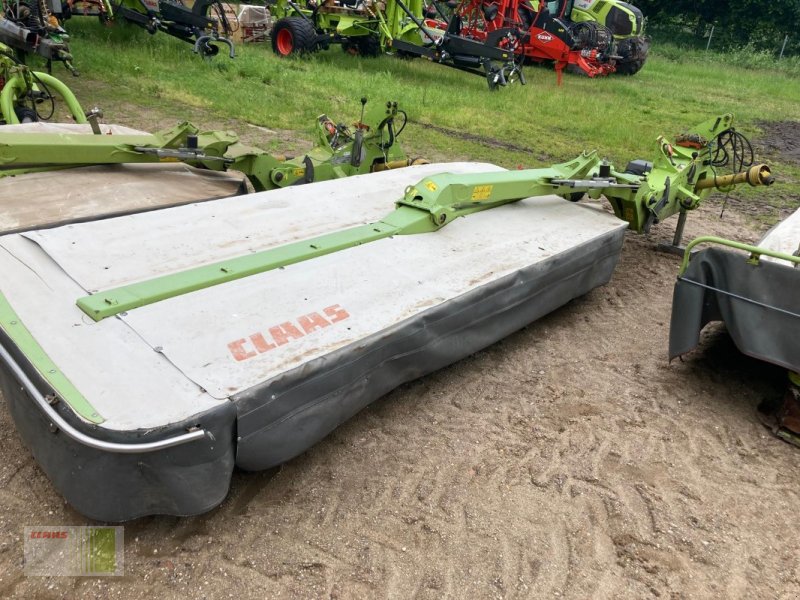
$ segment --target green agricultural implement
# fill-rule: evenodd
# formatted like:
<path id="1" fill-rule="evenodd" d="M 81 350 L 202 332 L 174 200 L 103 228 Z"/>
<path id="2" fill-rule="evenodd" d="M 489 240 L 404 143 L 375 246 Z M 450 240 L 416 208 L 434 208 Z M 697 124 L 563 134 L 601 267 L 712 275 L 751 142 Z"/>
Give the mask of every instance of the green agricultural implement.
<path id="1" fill-rule="evenodd" d="M 48 73 L 33 70 L 17 59 L 11 47 L 0 42 L 0 123 L 11 124 L 36 121 L 52 116 L 56 94 L 61 97 L 77 123 L 86 123 L 86 118 L 75 96 L 65 84 Z M 43 105 L 48 106 L 44 115 L 40 110 Z"/>
<path id="2" fill-rule="evenodd" d="M 445 173 L 430 176 L 407 188 L 392 212 L 376 222 L 248 256 L 198 268 L 190 274 L 185 273 L 85 297 L 77 303 L 88 314 L 98 320 L 169 297 L 308 260 L 347 248 L 394 236 L 433 233 L 459 218 L 536 196 L 556 195 L 575 202 L 585 196 L 608 199 L 615 215 L 637 233 L 649 233 L 651 226 L 679 213 L 673 247 L 679 248 L 687 212 L 696 208 L 713 189 L 729 189 L 738 184 L 769 185 L 774 181 L 767 165 L 749 165 L 745 171 L 722 176 L 717 170 L 732 163 L 728 151 L 734 147 L 733 115 L 727 114 L 709 120 L 671 140 L 659 136 L 654 161 L 633 160 L 621 171 L 600 158 L 596 151 L 586 152 L 569 161 L 546 168 L 456 175 Z M 410 165 L 400 153 L 390 154 L 396 138 L 392 122 L 398 111 L 395 103 L 388 103 L 373 111 L 372 128 L 359 123 L 353 135 L 323 116 L 318 119 L 319 146 L 301 159 L 283 160 L 238 143 L 236 136 L 220 132 L 200 133 L 187 123 L 157 134 L 144 136 L 64 136 L 0 133 L 0 175 L 71 166 L 180 160 L 194 166 L 215 170 L 231 168 L 245 173 L 258 191 Z M 336 139 L 341 134 L 347 142 L 340 147 Z"/>
<path id="3" fill-rule="evenodd" d="M 368 1 L 334 2 L 329 0 L 313 1 L 302 7 L 293 0 L 279 0 L 271 10 L 278 19 L 273 28 L 272 47 L 277 54 L 283 56 L 313 52 L 320 49 L 325 49 L 332 44 L 341 44 L 345 51 L 369 57 L 373 57 L 390 48 L 393 40 L 402 40 L 418 44 L 422 43 L 425 36 L 418 23 L 422 18 L 423 0 L 408 0 L 407 5 L 403 2 L 375 3 Z"/>
<path id="4" fill-rule="evenodd" d="M 615 69 L 617 73 L 628 75 L 636 74 L 643 66 L 646 60 L 650 44 L 649 39 L 643 35 L 645 20 L 641 10 L 629 3 L 619 0 L 614 1 L 594 0 L 566 0 L 563 11 L 568 21 L 575 24 L 588 23 L 595 23 L 608 29 L 612 34 L 616 43 L 615 52 L 618 56 L 615 60 Z M 559 4 L 564 1 L 559 0 Z"/>
<path id="5" fill-rule="evenodd" d="M 518 80 L 524 85 L 525 80 L 521 70 L 521 63 L 514 51 L 518 38 L 514 28 L 501 28 L 479 41 L 462 36 L 454 20 L 450 25 L 440 20 L 424 18 L 422 0 L 320 0 L 311 0 L 303 7 L 293 0 L 278 0 L 271 10 L 277 18 L 272 31 L 272 49 L 280 56 L 313 53 L 339 43 L 345 51 L 373 58 L 382 52 L 392 51 L 403 57 L 419 57 L 447 66 L 486 77 L 491 90 Z"/>
<path id="6" fill-rule="evenodd" d="M 73 75 L 77 75 L 68 46 L 68 37 L 63 30 L 51 21 L 51 16 L 43 3 L 3 3 L 3 12 L 0 16 L 0 123 L 13 124 L 49 118 L 53 115 L 55 104 L 55 94 L 62 97 L 77 123 L 86 123 L 84 114 L 77 100 L 67 86 L 50 74 L 53 62 L 61 62 Z M 26 60 L 34 55 L 46 61 L 47 72 L 36 70 L 26 65 Z"/>
<path id="7" fill-rule="evenodd" d="M 230 59 L 235 57 L 234 47 L 229 37 L 234 30 L 234 24 L 230 22 L 225 12 L 223 4 L 220 0 L 197 0 L 189 6 L 180 1 L 170 0 L 64 0 L 56 13 L 63 22 L 74 16 L 97 16 L 103 24 L 111 24 L 114 19 L 121 19 L 145 29 L 151 36 L 160 31 L 193 45 L 194 52 L 205 58 L 210 58 L 218 54 L 221 46 L 227 46 Z"/>
<path id="8" fill-rule="evenodd" d="M 299 157 L 274 156 L 258 148 L 242 144 L 234 133 L 221 131 L 202 131 L 187 122 L 154 134 L 103 134 L 97 121 L 101 113 L 94 111 L 87 115 L 96 135 L 78 133 L 18 132 L 14 130 L 0 130 L 0 177 L 81 166 L 144 163 L 182 162 L 195 167 L 216 171 L 234 170 L 245 174 L 257 191 L 404 167 L 421 162 L 408 159 L 397 142 L 406 125 L 407 114 L 394 102 L 372 104 L 365 114 L 366 98 L 362 98 L 361 118 L 352 127 L 332 121 L 326 114 L 316 119 L 317 143 L 313 149 Z M 87 118 L 70 93 L 68 102 L 78 123 L 87 123 Z M 396 126 L 398 116 L 402 117 L 402 123 Z"/>
<path id="9" fill-rule="evenodd" d="M 221 199 L 154 207 L 134 188 L 135 206 L 109 214 L 108 173 L 128 166 L 113 163 L 177 160 L 218 169 L 236 165 L 255 172 L 259 154 L 245 161 L 228 138 L 180 131 L 162 136 L 63 135 L 60 153 L 47 149 L 44 139 L 12 133 L 26 125 L 0 128 L 0 163 L 13 170 L 93 164 L 101 192 L 85 199 L 87 212 L 78 218 L 19 189 L 26 176 L 0 179 L 13 192 L 6 206 L 35 209 L 26 222 L 0 226 L 0 389 L 21 436 L 56 487 L 77 510 L 98 520 L 117 521 L 152 514 L 190 515 L 207 511 L 225 499 L 234 466 L 247 470 L 269 469 L 299 455 L 376 399 L 400 385 L 473 354 L 609 280 L 619 260 L 626 227 L 643 232 L 660 220 L 695 209 L 713 188 L 737 183 L 770 184 L 769 168 L 759 164 L 730 175 L 742 161 L 729 159 L 734 137 L 731 115 L 723 115 L 671 140 L 659 137 L 653 161 L 632 161 L 621 171 L 590 151 L 550 168 L 510 171 L 488 164 L 461 163 L 429 164 Z M 383 105 L 368 131 L 360 126 L 340 156 L 329 142 L 327 165 L 351 167 L 361 129 L 363 146 L 388 142 L 394 105 Z M 263 188 L 303 179 L 310 172 L 303 160 L 292 165 L 298 173 L 280 171 L 282 163 L 273 158 L 253 182 Z M 577 201 L 584 193 L 608 199 L 616 214 Z M 321 118 L 320 136 L 330 141 L 340 130 Z M 29 174 L 54 181 L 80 169 Z M 388 165 L 389 155 L 370 165 L 366 152 L 362 173 Z"/>

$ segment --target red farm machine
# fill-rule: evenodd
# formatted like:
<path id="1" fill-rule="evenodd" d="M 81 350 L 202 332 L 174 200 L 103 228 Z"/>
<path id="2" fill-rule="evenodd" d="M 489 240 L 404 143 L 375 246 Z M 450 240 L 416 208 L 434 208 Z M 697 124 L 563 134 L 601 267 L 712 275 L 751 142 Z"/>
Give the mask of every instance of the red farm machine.
<path id="1" fill-rule="evenodd" d="M 481 41 L 495 30 L 513 28 L 520 32 L 517 52 L 532 62 L 553 62 L 559 77 L 564 69 L 591 77 L 604 76 L 615 72 L 630 75 L 639 71 L 645 62 L 650 42 L 643 36 L 644 20 L 641 10 L 630 4 L 619 0 L 464 0 L 456 7 L 453 19 L 459 19 L 461 35 Z"/>

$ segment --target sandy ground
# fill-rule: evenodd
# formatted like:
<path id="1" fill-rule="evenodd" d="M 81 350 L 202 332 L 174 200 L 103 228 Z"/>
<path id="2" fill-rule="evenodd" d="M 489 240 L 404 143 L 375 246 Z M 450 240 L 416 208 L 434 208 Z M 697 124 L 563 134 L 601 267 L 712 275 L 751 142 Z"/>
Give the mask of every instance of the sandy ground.
<path id="1" fill-rule="evenodd" d="M 674 218 L 644 237 L 629 233 L 614 280 L 502 341 L 446 369 L 402 387 L 378 401 L 306 453 L 278 469 L 261 473 L 235 473 L 228 498 L 215 511 L 193 518 L 150 517 L 125 524 L 125 575 L 121 578 L 28 578 L 22 574 L 22 527 L 32 524 L 92 524 L 66 505 L 24 447 L 0 397 L 0 596 L 20 598 L 323 598 L 732 597 L 800 597 L 800 525 L 797 518 L 800 451 L 772 437 L 756 418 L 756 404 L 783 391 L 785 373 L 740 355 L 720 326 L 707 328 L 700 349 L 669 365 L 666 355 L 672 291 L 679 259 L 654 251 L 655 242 L 671 240 Z M 686 237 L 706 233 L 755 242 L 761 233 L 735 204 L 719 220 L 719 199 L 690 215 Z"/>

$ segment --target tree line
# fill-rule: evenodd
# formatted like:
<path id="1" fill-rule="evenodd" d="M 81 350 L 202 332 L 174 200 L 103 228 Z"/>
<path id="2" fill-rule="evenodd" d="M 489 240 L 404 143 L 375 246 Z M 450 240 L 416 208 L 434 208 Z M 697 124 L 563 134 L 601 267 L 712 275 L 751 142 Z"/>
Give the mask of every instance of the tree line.
<path id="1" fill-rule="evenodd" d="M 800 21 L 800 0 L 630 0 L 640 8 L 648 20 L 648 28 L 652 31 L 666 30 L 679 26 L 690 31 L 697 37 L 706 35 L 714 25 L 714 40 L 719 44 L 734 46 L 752 45 L 759 48 L 772 49 L 780 46 L 787 34 L 794 48 L 800 47 L 800 36 L 795 27 Z"/>

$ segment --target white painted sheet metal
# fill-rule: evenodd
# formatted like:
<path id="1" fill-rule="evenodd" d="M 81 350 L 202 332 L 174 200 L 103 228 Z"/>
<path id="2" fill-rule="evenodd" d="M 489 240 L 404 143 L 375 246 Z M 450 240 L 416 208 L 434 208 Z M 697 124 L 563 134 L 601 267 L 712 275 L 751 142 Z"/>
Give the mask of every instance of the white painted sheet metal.
<path id="1" fill-rule="evenodd" d="M 758 246 L 787 254 L 792 255 L 800 250 L 800 208 L 791 215 L 782 221 L 770 230 L 759 243 Z M 788 261 L 783 261 L 770 257 L 764 255 L 763 260 L 775 261 L 784 264 L 788 264 Z"/>
<path id="2" fill-rule="evenodd" d="M 573 250 L 580 245 L 626 225 L 609 214 L 554 197 L 529 200 L 458 219 L 435 234 L 393 237 L 347 250 L 130 311 L 124 319 L 152 346 L 161 346 L 166 357 L 213 396 L 222 398 L 243 390 L 332 351 L 384 330 L 410 317 L 520 269 Z"/>
<path id="3" fill-rule="evenodd" d="M 0 233 L 8 233 L 124 214 L 158 208 L 233 196 L 241 191 L 245 179 L 240 175 L 196 169 L 187 165 L 174 164 L 146 164 L 104 165 L 35 173 L 0 178 Z"/>
<path id="4" fill-rule="evenodd" d="M 99 323 L 94 322 L 75 306 L 75 300 L 85 292 L 35 245 L 21 236 L 16 234 L 0 237 L 0 291 L 10 303 L 24 324 L 55 363 L 106 420 L 101 426 L 111 429 L 124 430 L 155 427 L 174 422 L 216 406 L 218 402 L 187 379 L 163 356 L 144 343 L 137 333 L 117 319 L 107 319 Z"/>
<path id="5" fill-rule="evenodd" d="M 394 201 L 401 197 L 405 186 L 415 183 L 425 176 L 446 171 L 454 173 L 497 171 L 499 167 L 483 163 L 448 163 L 426 165 L 339 180 L 320 182 L 310 186 L 298 186 L 239 197 L 234 205 L 228 200 L 211 201 L 99 222 L 79 223 L 55 229 L 26 233 L 27 237 L 37 243 L 81 285 L 88 290 L 102 290 L 253 252 L 381 219 L 392 210 Z"/>
<path id="6" fill-rule="evenodd" d="M 136 309 L 124 316 L 93 323 L 73 305 L 84 289 L 104 289 L 379 219 L 389 213 L 404 187 L 434 172 L 478 172 L 498 169 L 487 164 L 432 165 L 194 205 L 0 238 L 0 272 L 12 274 L 0 280 L 1 290 L 50 355 L 114 428 L 146 427 L 181 420 L 232 395 L 346 345 L 353 343 L 510 273 L 571 252 L 582 244 L 625 227 L 625 223 L 600 210 L 553 197 L 532 199 L 458 219 L 435 234 L 398 236 Z"/>

